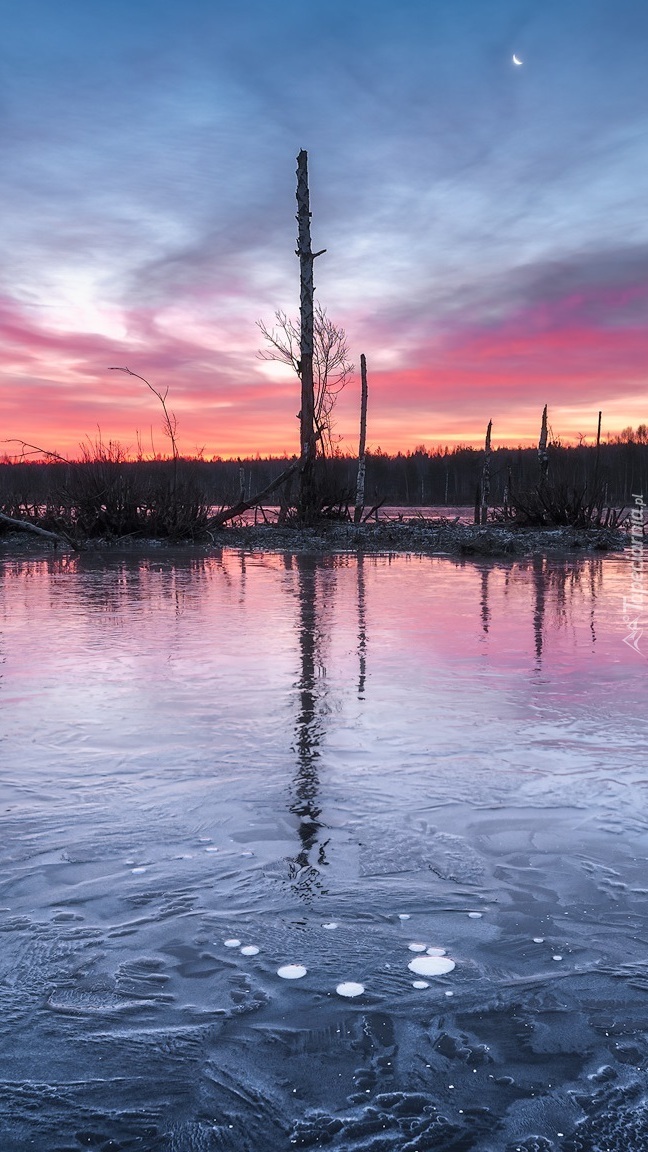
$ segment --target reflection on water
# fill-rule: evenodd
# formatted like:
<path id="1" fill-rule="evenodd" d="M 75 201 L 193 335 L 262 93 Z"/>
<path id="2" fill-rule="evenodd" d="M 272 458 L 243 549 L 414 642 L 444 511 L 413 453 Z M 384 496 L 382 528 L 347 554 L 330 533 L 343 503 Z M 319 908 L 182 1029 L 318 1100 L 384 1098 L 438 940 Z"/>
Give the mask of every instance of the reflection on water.
<path id="1" fill-rule="evenodd" d="M 296 570 L 299 613 L 298 637 L 300 666 L 297 685 L 298 701 L 294 748 L 297 764 L 290 810 L 298 819 L 300 851 L 293 861 L 293 890 L 309 897 L 316 891 L 325 892 L 321 882 L 320 869 L 326 862 L 326 843 L 320 836 L 319 772 L 320 746 L 324 736 L 326 696 L 325 690 L 326 672 L 323 657 L 324 606 L 318 599 L 318 566 L 313 557 L 297 556 L 288 567 Z"/>
<path id="2" fill-rule="evenodd" d="M 475 564 L 438 557 L 246 555 L 226 551 L 206 554 L 8 559 L 1 565 L 2 818 L 0 916 L 0 1127 L 3 1150 L 113 1148 L 266 1150 L 325 1145 L 335 1152 L 414 1152 L 418 1148 L 504 1150 L 641 1149 L 646 1126 L 646 898 L 645 661 L 622 642 L 621 605 L 629 580 L 626 560 L 590 557 Z M 414 986 L 410 943 L 444 949 L 456 968 Z M 334 992 L 342 981 L 364 984 L 365 995 L 346 1002 Z M 301 964 L 307 975 L 292 983 L 276 976 L 283 964 Z"/>

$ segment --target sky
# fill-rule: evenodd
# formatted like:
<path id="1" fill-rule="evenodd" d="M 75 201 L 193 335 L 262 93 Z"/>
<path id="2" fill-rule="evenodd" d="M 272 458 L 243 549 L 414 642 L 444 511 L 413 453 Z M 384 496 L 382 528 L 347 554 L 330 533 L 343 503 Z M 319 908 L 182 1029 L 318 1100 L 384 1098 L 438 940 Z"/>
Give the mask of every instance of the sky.
<path id="1" fill-rule="evenodd" d="M 369 386 L 368 447 L 390 452 L 481 441 L 492 418 L 494 445 L 537 441 L 542 407 L 547 402 L 552 433 L 564 441 L 594 437 L 600 409 L 605 436 L 648 419 L 648 4 L 634 0 L 225 0 L 0 0 L 0 452 L 16 453 L 21 440 L 74 458 L 87 440 L 119 441 L 128 451 L 167 452 L 159 403 L 143 383 L 110 368 L 127 366 L 167 393 L 182 453 L 211 455 L 294 454 L 299 447 L 299 383 L 289 368 L 261 360 L 260 319 L 271 325 L 276 309 L 299 316 L 295 170 L 299 149 L 308 150 L 313 249 L 327 249 L 315 264 L 316 299 L 347 335 L 352 362 L 367 358 Z M 356 371 L 337 402 L 335 432 L 344 453 L 357 450 L 360 382 Z"/>

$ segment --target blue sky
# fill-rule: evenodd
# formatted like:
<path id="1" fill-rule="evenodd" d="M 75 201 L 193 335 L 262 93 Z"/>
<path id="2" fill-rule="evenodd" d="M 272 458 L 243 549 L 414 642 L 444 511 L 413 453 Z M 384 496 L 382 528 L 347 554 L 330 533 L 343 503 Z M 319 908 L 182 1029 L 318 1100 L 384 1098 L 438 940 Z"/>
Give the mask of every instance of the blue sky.
<path id="1" fill-rule="evenodd" d="M 106 368 L 123 363 L 170 389 L 186 451 L 205 441 L 212 452 L 296 450 L 295 385 L 288 372 L 259 362 L 256 320 L 298 308 L 294 159 L 302 146 L 309 154 L 314 246 L 328 250 L 316 265 L 317 296 L 347 332 L 355 362 L 366 352 L 372 385 L 370 439 L 385 448 L 477 439 L 492 416 L 495 436 L 514 442 L 535 436 L 539 407 L 548 401 L 557 433 L 589 432 L 602 406 L 609 430 L 645 420 L 648 286 L 648 5 L 632 0 L 534 2 L 467 0 L 296 4 L 191 0 L 25 0 L 3 4 L 0 58 L 0 227 L 2 231 L 0 413 L 7 434 L 68 450 L 100 423 L 103 433 L 132 444 L 135 430 L 158 420 L 146 395 Z M 351 384 L 340 401 L 338 427 L 350 449 L 355 439 L 357 389 Z"/>

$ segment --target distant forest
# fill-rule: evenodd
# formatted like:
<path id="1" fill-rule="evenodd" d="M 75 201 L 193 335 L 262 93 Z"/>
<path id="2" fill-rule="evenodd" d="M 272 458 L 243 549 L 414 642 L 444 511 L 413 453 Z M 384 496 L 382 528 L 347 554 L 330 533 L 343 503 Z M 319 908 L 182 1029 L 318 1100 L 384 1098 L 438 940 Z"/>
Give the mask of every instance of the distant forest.
<path id="1" fill-rule="evenodd" d="M 413 452 L 391 456 L 378 451 L 367 455 L 365 506 L 370 509 L 373 504 L 420 506 L 430 505 L 451 506 L 474 504 L 485 452 L 462 446 L 429 451 L 421 447 Z M 633 504 L 632 494 L 648 495 L 648 436 L 643 425 L 634 433 L 628 429 L 616 441 L 594 446 L 549 445 L 549 479 L 553 484 L 599 492 L 605 504 L 616 506 Z M 88 456 L 78 463 L 17 461 L 0 463 L 0 510 L 16 515 L 49 504 L 57 494 L 68 487 L 74 473 L 77 482 L 83 473 L 100 470 L 114 482 L 117 476 L 132 482 L 160 478 L 169 469 L 169 460 L 126 460 L 117 448 L 102 445 L 95 458 Z M 289 463 L 285 458 L 254 458 L 235 460 L 178 459 L 178 479 L 199 489 L 202 500 L 214 505 L 226 505 L 265 489 Z M 509 496 L 534 489 L 539 479 L 538 454 L 536 448 L 497 448 L 491 453 L 491 476 L 490 507 L 503 504 L 507 487 Z M 342 503 L 354 501 L 357 463 L 353 457 L 336 454 L 320 462 L 328 487 Z"/>

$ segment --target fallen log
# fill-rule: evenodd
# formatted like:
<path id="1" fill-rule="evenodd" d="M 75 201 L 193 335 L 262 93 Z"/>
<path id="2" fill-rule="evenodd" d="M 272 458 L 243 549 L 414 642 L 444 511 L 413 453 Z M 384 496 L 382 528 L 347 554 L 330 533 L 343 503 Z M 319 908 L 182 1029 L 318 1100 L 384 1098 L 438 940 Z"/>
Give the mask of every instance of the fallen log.
<path id="1" fill-rule="evenodd" d="M 278 488 L 292 475 L 296 472 L 300 465 L 300 461 L 296 460 L 275 479 L 260 492 L 247 499 L 241 499 L 234 505 L 222 511 L 208 521 L 208 528 L 220 527 L 228 521 L 262 503 L 264 499 Z"/>
<path id="2" fill-rule="evenodd" d="M 4 523 L 17 530 L 22 531 L 30 532 L 55 543 L 64 543 L 75 550 L 79 550 L 79 546 L 73 542 L 70 538 L 64 535 L 46 530 L 25 520 L 15 519 L 0 512 L 0 522 Z"/>

